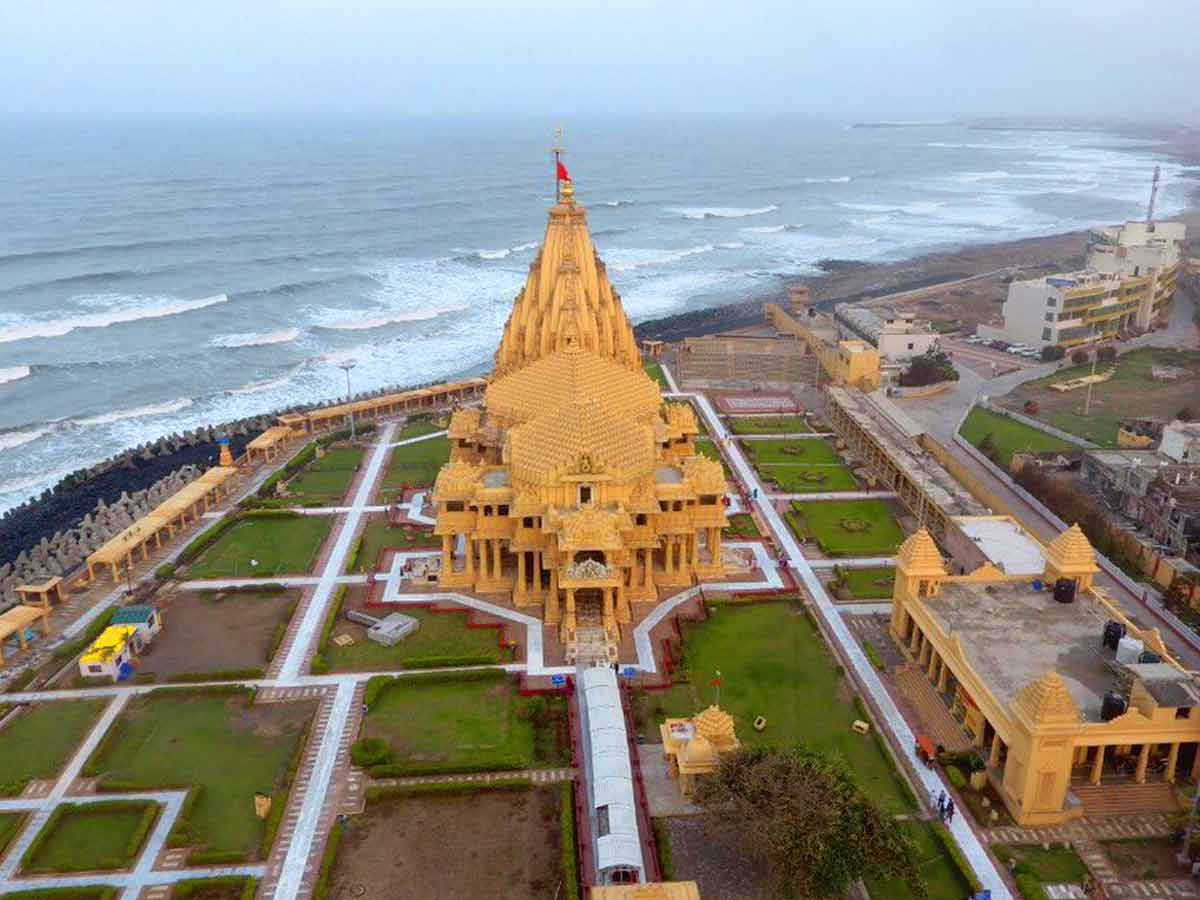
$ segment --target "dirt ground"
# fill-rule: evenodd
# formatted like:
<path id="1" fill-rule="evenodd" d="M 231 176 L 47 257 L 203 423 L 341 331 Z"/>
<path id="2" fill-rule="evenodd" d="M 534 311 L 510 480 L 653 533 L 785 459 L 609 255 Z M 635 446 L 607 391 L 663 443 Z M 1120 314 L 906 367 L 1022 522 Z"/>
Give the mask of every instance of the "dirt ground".
<path id="1" fill-rule="evenodd" d="M 1177 848 L 1169 838 L 1148 838 L 1123 841 L 1104 842 L 1104 849 L 1120 875 L 1125 879 L 1140 880 L 1170 879 L 1184 877 L 1186 873 L 1175 859 Z"/>
<path id="2" fill-rule="evenodd" d="M 215 595 L 207 592 L 177 591 L 163 608 L 163 629 L 140 659 L 139 674 L 153 673 L 161 682 L 173 675 L 248 669 L 266 666 L 275 630 L 294 606 L 299 596 L 299 592 L 257 593 L 235 592 Z"/>
<path id="3" fill-rule="evenodd" d="M 696 880 L 701 897 L 725 900 L 772 900 L 776 895 L 772 892 L 765 867 L 746 856 L 741 849 L 710 839 L 701 816 L 679 816 L 666 819 L 670 837 L 675 880 Z"/>
<path id="4" fill-rule="evenodd" d="M 559 879 L 559 795 L 557 787 L 523 792 L 486 792 L 462 796 L 427 796 L 384 799 L 371 803 L 364 814 L 349 818 L 330 882 L 329 900 L 357 898 L 396 900 L 475 900 L 481 896 L 501 900 L 547 900 L 562 895 Z"/>

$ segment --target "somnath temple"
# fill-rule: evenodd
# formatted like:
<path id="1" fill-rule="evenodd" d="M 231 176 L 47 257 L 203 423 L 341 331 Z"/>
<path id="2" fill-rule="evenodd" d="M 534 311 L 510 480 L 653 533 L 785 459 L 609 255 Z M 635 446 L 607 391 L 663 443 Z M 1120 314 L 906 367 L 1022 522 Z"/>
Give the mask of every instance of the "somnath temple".
<path id="1" fill-rule="evenodd" d="M 570 661 L 578 656 L 581 642 L 603 647 L 605 656 L 614 661 L 621 627 L 633 620 L 632 604 L 654 602 L 661 590 L 689 585 L 699 577 L 722 576 L 721 534 L 725 523 L 723 466 L 696 452 L 697 421 L 689 404 L 664 402 L 659 386 L 645 373 L 630 322 L 591 241 L 585 214 L 568 181 L 550 214 L 544 240 L 506 324 L 482 407 L 457 410 L 450 421 L 451 457 L 435 481 L 436 533 L 442 537 L 442 587 L 509 594 L 517 607 L 541 606 L 546 623 L 557 625 Z"/>

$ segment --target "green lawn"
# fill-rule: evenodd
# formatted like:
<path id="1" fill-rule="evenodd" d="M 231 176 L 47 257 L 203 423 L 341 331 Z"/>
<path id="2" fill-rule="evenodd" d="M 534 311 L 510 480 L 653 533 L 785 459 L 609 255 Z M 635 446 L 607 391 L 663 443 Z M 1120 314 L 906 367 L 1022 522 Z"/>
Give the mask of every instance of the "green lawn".
<path id="1" fill-rule="evenodd" d="M 992 844 L 992 850 L 1001 861 L 1007 863 L 1011 858 L 1028 867 L 1031 874 L 1041 882 L 1047 884 L 1082 883 L 1087 876 L 1089 870 L 1074 850 L 1063 847 L 1058 847 L 1047 850 L 1040 845 L 1016 845 Z"/>
<path id="2" fill-rule="evenodd" d="M 739 514 L 728 517 L 728 523 L 724 531 L 727 537 L 749 538 L 761 536 L 752 516 L 748 514 Z"/>
<path id="3" fill-rule="evenodd" d="M 879 500 L 852 500 L 848 501 L 794 502 L 786 517 L 798 537 L 815 540 L 822 552 L 831 557 L 872 557 L 893 555 L 904 539 L 904 535 L 886 502 Z"/>
<path id="4" fill-rule="evenodd" d="M 88 804 L 66 804 L 59 807 L 43 829 L 41 839 L 37 838 L 22 863 L 22 871 L 38 873 L 65 872 L 123 869 L 131 867 L 148 834 L 147 829 L 135 847 L 129 846 L 150 810 L 158 811 L 156 804 L 138 801 L 114 801 Z"/>
<path id="5" fill-rule="evenodd" d="M 418 420 L 408 422 L 404 427 L 393 439 L 397 441 L 410 439 L 416 437 L 432 434 L 445 429 L 434 421 L 430 420 Z"/>
<path id="6" fill-rule="evenodd" d="M 735 434 L 779 434 L 783 433 L 794 434 L 812 432 L 803 416 L 781 415 L 779 416 L 730 417 L 726 421 L 731 432 Z"/>
<path id="7" fill-rule="evenodd" d="M 1077 449 L 1069 443 L 1012 419 L 978 407 L 973 407 L 960 428 L 960 434 L 978 449 L 989 434 L 1000 466 L 1008 469 L 1013 453 L 1025 451 L 1040 452 Z"/>
<path id="8" fill-rule="evenodd" d="M 520 697 L 515 683 L 505 680 L 425 682 L 420 679 L 401 678 L 389 685 L 371 708 L 363 729 L 364 736 L 382 738 L 389 743 L 393 763 L 431 763 L 471 766 L 482 770 L 520 760 L 527 766 L 534 761 L 534 724 L 521 718 L 519 711 L 529 701 Z"/>
<path id="9" fill-rule="evenodd" d="M 312 505 L 333 506 L 342 505 L 349 487 L 362 463 L 365 452 L 363 447 L 340 447 L 327 450 L 324 457 L 313 461 L 307 469 L 289 483 L 289 493 L 299 505 Z"/>
<path id="10" fill-rule="evenodd" d="M 267 577 L 277 575 L 309 575 L 321 547 L 334 522 L 331 516 L 251 516 L 237 523 L 225 533 L 196 560 L 188 565 L 187 576 L 194 579 L 238 577 Z M 258 565 L 251 565 L 253 559 Z"/>
<path id="11" fill-rule="evenodd" d="M 0 856 L 3 856 L 4 852 L 19 831 L 25 819 L 25 813 L 0 813 Z"/>
<path id="12" fill-rule="evenodd" d="M 449 458 L 450 446 L 448 438 L 443 435 L 394 448 L 378 490 L 378 502 L 388 503 L 400 494 L 405 486 L 431 488 L 441 467 Z"/>
<path id="13" fill-rule="evenodd" d="M 934 832 L 930 823 L 912 821 L 907 824 L 907 829 L 915 844 L 919 870 L 927 890 L 929 900 L 961 900 L 971 895 L 970 886 Z M 901 879 L 890 879 L 885 881 L 872 880 L 867 883 L 868 891 L 872 900 L 908 900 L 914 895 Z"/>
<path id="14" fill-rule="evenodd" d="M 19 794 L 30 779 L 52 779 L 59 775 L 77 748 L 98 720 L 107 704 L 105 700 L 49 702 L 30 706 L 0 727 L 0 794 L 10 796 Z"/>
<path id="15" fill-rule="evenodd" d="M 691 680 L 661 692 L 645 692 L 639 699 L 638 717 L 643 731 L 656 735 L 664 716 L 689 717 L 714 702 L 716 689 L 709 684 L 717 671 L 721 671 L 720 706 L 734 716 L 738 738 L 748 746 L 809 743 L 831 755 L 842 758 L 854 772 L 861 786 L 887 810 L 898 812 L 910 810 L 912 802 L 875 735 L 859 736 L 850 727 L 860 717 L 852 701 L 852 688 L 838 669 L 824 642 L 807 617 L 784 602 L 737 607 L 718 607 L 708 622 L 701 625 L 684 624 L 684 667 Z M 755 732 L 751 723 L 761 714 L 768 722 L 764 732 Z"/>
<path id="16" fill-rule="evenodd" d="M 161 690 L 133 699 L 115 724 L 112 733 L 85 767 L 85 773 L 97 774 L 127 790 L 203 787 L 189 817 L 190 837 L 187 844 L 214 852 L 245 853 L 249 859 L 257 856 L 266 824 L 255 815 L 253 801 L 255 792 L 277 793 L 275 803 L 285 803 L 289 764 L 306 734 L 313 711 L 313 704 L 251 704 L 245 693 Z"/>
<path id="17" fill-rule="evenodd" d="M 893 597 L 894 569 L 890 567 L 876 567 L 863 569 L 844 569 L 842 575 L 842 580 L 853 596 L 858 599 L 887 599 Z"/>
<path id="18" fill-rule="evenodd" d="M 842 461 L 834 448 L 824 440 L 815 438 L 790 440 L 741 440 L 742 447 L 750 458 L 756 465 L 772 464 L 785 464 L 811 466 L 815 464 L 822 465 L 840 465 Z"/>
<path id="19" fill-rule="evenodd" d="M 662 372 L 661 366 L 657 361 L 647 360 L 644 363 L 644 369 L 647 375 L 653 379 L 658 384 L 662 390 L 667 391 L 670 389 L 665 377 Z"/>
<path id="20" fill-rule="evenodd" d="M 852 472 L 844 466 L 836 464 L 820 464 L 809 466 L 790 464 L 763 464 L 758 466 L 758 471 L 764 478 L 774 482 L 782 493 L 817 493 L 841 491 L 858 491 L 860 487 Z"/>
<path id="21" fill-rule="evenodd" d="M 385 519 L 371 519 L 365 527 L 361 536 L 361 541 L 352 571 L 362 573 L 375 571 L 380 562 L 380 554 L 386 549 L 409 550 L 421 548 L 440 547 L 440 538 L 425 530 L 418 530 L 410 541 L 402 527 L 391 527 Z"/>
<path id="22" fill-rule="evenodd" d="M 501 661 L 498 629 L 471 629 L 467 627 L 467 615 L 457 612 L 439 613 L 417 608 L 406 608 L 401 611 L 421 621 L 420 630 L 392 647 L 384 647 L 368 639 L 359 629 L 335 628 L 334 635 L 350 630 L 355 633 L 356 643 L 348 647 L 341 647 L 331 642 L 322 653 L 332 671 L 378 671 L 402 668 L 413 661 L 435 657 L 472 658 L 480 663 Z M 386 615 L 386 611 L 374 611 L 379 615 Z"/>

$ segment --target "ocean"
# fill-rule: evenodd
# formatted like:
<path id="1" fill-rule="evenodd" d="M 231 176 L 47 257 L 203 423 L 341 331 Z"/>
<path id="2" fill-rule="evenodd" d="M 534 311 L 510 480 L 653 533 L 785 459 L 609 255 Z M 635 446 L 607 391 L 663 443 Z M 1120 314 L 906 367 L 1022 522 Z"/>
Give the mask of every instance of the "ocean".
<path id="1" fill-rule="evenodd" d="M 22 502 L 70 472 L 163 434 L 345 394 L 342 363 L 353 360 L 354 391 L 429 381 L 485 366 L 538 245 L 553 198 L 552 122 L 495 121 L 178 123 L 17 124 L 0 134 L 0 511 Z M 635 321 L 769 293 L 828 258 L 890 261 L 945 247 L 1049 234 L 1143 215 L 1153 165 L 1163 165 L 1159 209 L 1164 216 L 1184 208 L 1189 182 L 1155 145 L 1096 133 L 982 131 L 952 125 L 867 129 L 842 122 L 697 118 L 568 121 L 565 159 L 612 279 Z"/>

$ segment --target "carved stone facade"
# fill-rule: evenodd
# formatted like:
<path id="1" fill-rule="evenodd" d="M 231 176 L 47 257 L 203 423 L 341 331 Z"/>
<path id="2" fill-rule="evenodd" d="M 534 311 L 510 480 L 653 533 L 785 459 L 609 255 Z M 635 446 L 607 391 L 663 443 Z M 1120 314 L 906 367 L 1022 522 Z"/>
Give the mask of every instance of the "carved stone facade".
<path id="1" fill-rule="evenodd" d="M 450 420 L 451 460 L 440 472 L 433 492 L 443 549 L 442 586 L 509 594 L 517 607 L 541 607 L 546 623 L 557 625 L 570 654 L 583 613 L 602 622 L 607 641 L 619 640 L 621 626 L 633 620 L 631 604 L 657 601 L 660 591 L 723 575 L 721 544 L 726 483 L 720 463 L 697 454 L 694 441 L 698 428 L 694 411 L 685 403 L 665 403 L 655 382 L 645 374 L 632 328 L 588 233 L 584 211 L 569 193 L 550 212 L 545 239 L 513 308 L 496 355 L 496 373 L 486 390 L 483 409 L 461 409 Z"/>

